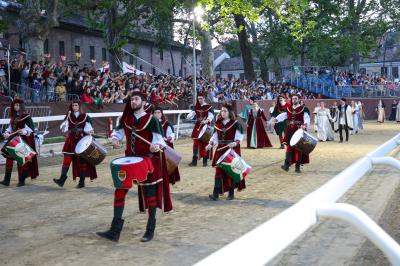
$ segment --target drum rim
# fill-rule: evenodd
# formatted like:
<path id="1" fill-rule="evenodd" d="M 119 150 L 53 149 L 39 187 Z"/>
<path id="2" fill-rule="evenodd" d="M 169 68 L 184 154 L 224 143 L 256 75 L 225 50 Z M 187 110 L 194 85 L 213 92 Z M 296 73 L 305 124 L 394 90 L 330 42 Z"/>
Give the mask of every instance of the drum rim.
<path id="1" fill-rule="evenodd" d="M 295 146 L 304 134 L 305 131 L 303 129 L 299 128 L 292 136 L 290 140 L 290 146 Z M 297 141 L 296 143 L 293 143 L 293 137 L 297 135 L 300 135 L 301 134 L 301 136 Z M 298 133 L 299 132 L 300 132 L 302 133 Z"/>
<path id="2" fill-rule="evenodd" d="M 124 156 L 126 157 L 121 157 L 113 159 L 111 162 L 112 165 L 129 165 L 127 164 L 116 164 L 115 161 L 118 160 L 129 158 L 140 158 L 141 160 L 134 163 L 139 163 L 145 160 L 143 159 L 145 158 L 138 156 Z"/>
<path id="3" fill-rule="evenodd" d="M 199 139 L 202 135 L 203 136 L 207 129 L 208 125 L 204 125 L 201 129 L 199 133 Z"/>
<path id="4" fill-rule="evenodd" d="M 76 154 L 80 154 L 84 152 L 85 150 L 80 151 L 82 152 L 77 152 L 77 148 L 79 147 L 79 143 L 85 139 L 89 139 L 92 140 L 88 143 L 91 143 L 93 140 L 94 139 L 93 136 L 89 135 L 85 135 L 87 136 L 83 136 L 78 142 L 75 147 L 75 150 L 74 150 Z"/>
<path id="5" fill-rule="evenodd" d="M 230 148 L 225 152 L 224 153 L 224 154 L 220 156 L 220 157 L 216 163 L 217 165 L 221 163 L 228 155 L 229 153 L 233 151 L 234 152 L 236 152 L 232 149 Z"/>

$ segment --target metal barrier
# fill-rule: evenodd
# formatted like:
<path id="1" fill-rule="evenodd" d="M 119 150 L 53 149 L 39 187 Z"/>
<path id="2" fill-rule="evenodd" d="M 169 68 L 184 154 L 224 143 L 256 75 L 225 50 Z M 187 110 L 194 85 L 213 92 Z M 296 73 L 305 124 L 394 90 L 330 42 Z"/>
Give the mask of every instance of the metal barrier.
<path id="1" fill-rule="evenodd" d="M 340 219 L 350 223 L 358 229 L 384 252 L 393 265 L 400 265 L 400 246 L 381 228 L 363 212 L 355 206 L 335 202 L 359 180 L 364 176 L 377 164 L 388 165 L 400 169 L 400 161 L 395 158 L 384 156 L 400 145 L 400 133 L 347 168 L 318 189 L 306 196 L 294 205 L 243 236 L 227 245 L 194 265 L 200 266 L 217 265 L 264 265 L 270 261 L 311 227 L 317 223 L 320 217 L 330 217 Z"/>

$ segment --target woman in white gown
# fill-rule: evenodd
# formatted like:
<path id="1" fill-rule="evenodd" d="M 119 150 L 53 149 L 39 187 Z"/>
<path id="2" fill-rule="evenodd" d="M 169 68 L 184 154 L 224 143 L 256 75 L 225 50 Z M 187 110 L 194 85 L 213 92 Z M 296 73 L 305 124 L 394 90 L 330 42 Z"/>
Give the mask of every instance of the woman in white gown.
<path id="1" fill-rule="evenodd" d="M 318 115 L 317 114 L 321 107 L 320 103 L 318 101 L 316 106 L 317 107 L 315 107 L 313 112 L 314 118 L 314 131 L 317 132 L 318 130 L 318 118 L 317 120 Z"/>
<path id="2" fill-rule="evenodd" d="M 376 110 L 378 114 L 378 117 L 377 122 L 382 123 L 384 122 L 385 118 L 385 106 L 381 99 L 380 99 L 377 107 Z"/>
<path id="3" fill-rule="evenodd" d="M 333 121 L 333 120 L 330 114 L 330 110 L 326 108 L 325 107 L 325 103 L 321 101 L 320 106 L 320 107 L 316 115 L 317 119 L 317 136 L 320 141 L 330 141 L 334 140 L 334 133 L 330 122 Z"/>
<path id="4" fill-rule="evenodd" d="M 354 135 L 358 133 L 359 121 L 359 114 L 360 110 L 359 107 L 355 101 L 351 101 L 351 108 L 353 120 L 353 130 L 351 131 L 351 135 Z"/>

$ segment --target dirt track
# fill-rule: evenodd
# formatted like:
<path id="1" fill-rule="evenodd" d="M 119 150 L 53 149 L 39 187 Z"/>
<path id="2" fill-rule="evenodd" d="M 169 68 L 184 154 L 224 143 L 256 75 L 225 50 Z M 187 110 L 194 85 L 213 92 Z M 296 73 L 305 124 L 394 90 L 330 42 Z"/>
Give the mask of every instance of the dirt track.
<path id="1" fill-rule="evenodd" d="M 119 244 L 102 240 L 96 236 L 95 232 L 107 229 L 111 223 L 112 213 L 113 189 L 109 166 L 111 160 L 122 155 L 109 156 L 98 168 L 100 178 L 81 190 L 74 189 L 76 184 L 69 179 L 64 188 L 60 189 L 52 182 L 52 178 L 59 176 L 60 166 L 47 161 L 45 166 L 40 168 L 40 177 L 23 188 L 16 188 L 16 177 L 14 173 L 11 188 L 0 188 L 0 261 L 7 265 L 190 265 L 289 207 L 304 196 L 317 188 L 366 153 L 374 149 L 399 132 L 399 125 L 386 123 L 382 125 L 368 122 L 366 130 L 350 138 L 350 142 L 341 144 L 334 142 L 319 143 L 317 149 L 312 153 L 311 164 L 304 166 L 302 175 L 296 174 L 292 168 L 288 174 L 279 168 L 285 154 L 278 148 L 278 141 L 275 135 L 271 137 L 275 148 L 256 150 L 242 149 L 242 157 L 254 168 L 247 181 L 247 189 L 236 194 L 236 201 L 227 201 L 223 198 L 217 202 L 210 202 L 207 195 L 212 191 L 214 170 L 210 167 L 206 168 L 199 166 L 193 169 L 187 166 L 191 157 L 191 143 L 188 139 L 176 142 L 176 149 L 185 157 L 180 168 L 182 181 L 172 187 L 174 211 L 168 214 L 158 213 L 156 233 L 154 241 L 145 244 L 138 242 L 145 230 L 146 215 L 138 213 L 136 190 L 129 192 L 124 214 L 125 224 Z M 56 163 L 61 164 L 61 157 L 51 159 Z"/>

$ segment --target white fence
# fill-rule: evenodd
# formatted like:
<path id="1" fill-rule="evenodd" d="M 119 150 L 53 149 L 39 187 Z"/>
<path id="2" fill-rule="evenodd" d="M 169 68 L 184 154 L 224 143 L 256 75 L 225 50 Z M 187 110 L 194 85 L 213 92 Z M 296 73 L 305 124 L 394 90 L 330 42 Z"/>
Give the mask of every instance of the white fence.
<path id="1" fill-rule="evenodd" d="M 277 255 L 292 243 L 312 226 L 316 224 L 319 217 L 330 217 L 340 219 L 350 223 L 358 229 L 385 253 L 393 265 L 400 265 L 400 246 L 381 228 L 363 212 L 355 206 L 335 202 L 377 164 L 385 164 L 400 169 L 400 161 L 394 158 L 385 156 L 400 145 L 400 133 L 372 152 L 360 159 L 315 191 L 307 195 L 296 204 L 234 241 L 197 263 L 196 266 L 233 265 L 264 265 L 269 262 Z"/>

